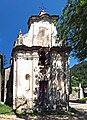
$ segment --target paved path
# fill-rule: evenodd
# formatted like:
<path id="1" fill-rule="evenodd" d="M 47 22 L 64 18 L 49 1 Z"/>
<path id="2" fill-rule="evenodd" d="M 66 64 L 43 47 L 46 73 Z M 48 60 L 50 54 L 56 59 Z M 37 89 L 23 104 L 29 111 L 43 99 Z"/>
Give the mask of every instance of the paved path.
<path id="1" fill-rule="evenodd" d="M 69 105 L 70 107 L 75 109 L 76 111 L 75 110 L 74 114 L 75 112 L 74 117 L 76 117 L 76 120 L 87 120 L 87 104 L 81 103 L 76 103 L 70 102 Z M 74 119 L 73 118 L 73 120 L 74 120 Z"/>
<path id="2" fill-rule="evenodd" d="M 26 119 L 21 119 L 16 117 L 16 115 L 8 115 L 0 114 L 0 120 L 24 120 Z"/>
<path id="3" fill-rule="evenodd" d="M 87 112 L 87 104 L 81 103 L 75 103 L 71 102 L 70 101 L 69 106 L 77 110 L 81 110 L 85 112 Z"/>

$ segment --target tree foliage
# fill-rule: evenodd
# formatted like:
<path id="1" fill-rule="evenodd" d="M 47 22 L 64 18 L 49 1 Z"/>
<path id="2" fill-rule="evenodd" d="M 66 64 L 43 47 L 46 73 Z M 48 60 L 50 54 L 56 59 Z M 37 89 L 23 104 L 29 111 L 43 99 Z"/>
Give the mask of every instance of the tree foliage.
<path id="1" fill-rule="evenodd" d="M 4 68 L 7 63 L 7 58 L 5 54 L 3 54 L 3 64 Z"/>
<path id="2" fill-rule="evenodd" d="M 71 48 L 72 46 L 73 56 L 78 58 L 81 61 L 85 59 L 86 57 L 87 59 L 87 0 L 68 0 L 67 4 L 66 5 L 63 10 L 62 14 L 60 18 L 60 21 L 58 25 L 58 30 L 59 38 L 61 39 L 63 39 L 68 40 L 66 41 L 70 44 Z"/>
<path id="3" fill-rule="evenodd" d="M 71 82 L 72 86 L 78 86 L 80 82 L 82 85 L 87 85 L 87 61 L 85 61 L 81 63 L 76 65 L 71 68 Z"/>

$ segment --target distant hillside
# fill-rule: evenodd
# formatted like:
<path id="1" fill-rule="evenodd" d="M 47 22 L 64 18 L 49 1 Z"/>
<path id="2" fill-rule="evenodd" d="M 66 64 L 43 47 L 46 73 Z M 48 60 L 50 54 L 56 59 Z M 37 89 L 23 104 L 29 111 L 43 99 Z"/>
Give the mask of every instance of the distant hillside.
<path id="1" fill-rule="evenodd" d="M 70 70 L 71 70 L 71 85 L 74 86 L 78 86 L 80 82 L 82 85 L 87 85 L 87 61 L 85 61 L 81 63 L 73 66 Z"/>

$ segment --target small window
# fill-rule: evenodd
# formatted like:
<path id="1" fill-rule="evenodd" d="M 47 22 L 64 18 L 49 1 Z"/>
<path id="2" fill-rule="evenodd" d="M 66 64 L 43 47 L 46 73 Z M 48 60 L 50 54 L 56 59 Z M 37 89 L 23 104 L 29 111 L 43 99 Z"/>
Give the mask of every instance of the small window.
<path id="1" fill-rule="evenodd" d="M 25 77 L 26 80 L 30 80 L 30 75 L 28 74 L 26 74 Z"/>

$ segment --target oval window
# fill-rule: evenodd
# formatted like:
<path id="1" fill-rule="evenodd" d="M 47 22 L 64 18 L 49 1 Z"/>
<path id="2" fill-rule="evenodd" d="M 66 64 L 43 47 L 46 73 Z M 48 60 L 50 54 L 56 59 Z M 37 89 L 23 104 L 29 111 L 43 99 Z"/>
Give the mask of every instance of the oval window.
<path id="1" fill-rule="evenodd" d="M 28 74 L 26 74 L 25 77 L 26 80 L 30 80 L 30 75 Z"/>

